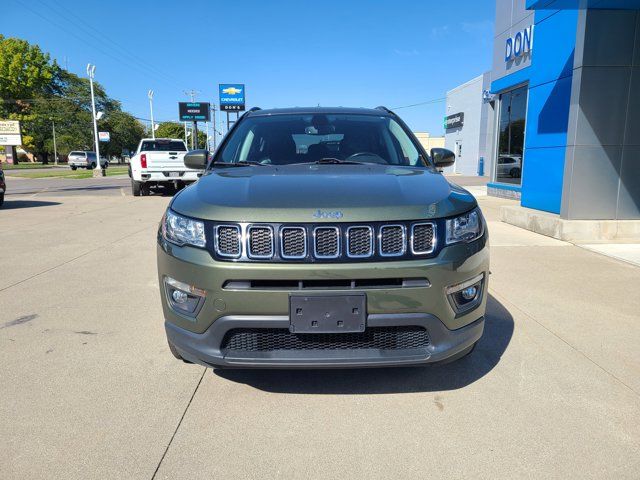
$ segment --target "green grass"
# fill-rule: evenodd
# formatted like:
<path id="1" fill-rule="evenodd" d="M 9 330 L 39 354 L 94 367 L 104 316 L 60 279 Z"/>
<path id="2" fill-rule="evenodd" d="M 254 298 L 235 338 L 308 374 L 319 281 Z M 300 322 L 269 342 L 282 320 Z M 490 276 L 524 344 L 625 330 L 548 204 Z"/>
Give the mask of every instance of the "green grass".
<path id="1" fill-rule="evenodd" d="M 69 178 L 78 179 L 93 178 L 93 171 L 84 169 L 79 169 L 75 171 L 68 169 L 55 169 L 44 171 L 39 171 L 21 172 L 20 177 L 23 178 Z M 106 171 L 108 176 L 120 175 L 127 174 L 128 170 L 128 166 L 109 166 Z"/>
<path id="2" fill-rule="evenodd" d="M 40 162 L 29 163 L 9 164 L 3 161 L 0 166 L 4 170 L 15 170 L 32 169 L 52 168 L 54 165 L 51 163 L 47 165 L 44 165 Z"/>

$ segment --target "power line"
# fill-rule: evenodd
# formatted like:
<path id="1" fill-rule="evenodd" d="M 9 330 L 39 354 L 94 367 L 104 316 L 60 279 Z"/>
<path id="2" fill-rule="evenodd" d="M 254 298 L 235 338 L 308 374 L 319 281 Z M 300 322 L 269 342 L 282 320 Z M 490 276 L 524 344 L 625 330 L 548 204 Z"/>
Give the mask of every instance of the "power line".
<path id="1" fill-rule="evenodd" d="M 89 28 L 84 25 L 85 20 L 61 5 L 56 5 L 55 8 L 41 0 L 36 0 L 42 5 L 48 8 L 54 14 L 72 24 L 74 29 L 80 28 L 88 35 L 99 41 L 109 43 L 117 49 L 120 50 L 120 54 L 128 57 L 133 61 L 145 66 L 145 68 L 155 71 L 157 75 L 163 76 L 177 87 L 177 83 L 178 79 L 171 76 L 160 70 L 154 65 L 148 62 L 143 58 L 133 53 L 124 46 L 97 30 Z M 57 10 L 65 10 L 67 15 L 76 19 L 76 21 L 70 20 Z"/>
<path id="2" fill-rule="evenodd" d="M 37 11 L 25 4 L 19 0 L 15 0 L 15 1 L 34 14 L 49 23 L 80 40 L 84 42 L 88 42 L 86 38 L 75 33 L 73 29 L 65 28 L 52 20 L 44 16 Z M 118 58 L 107 51 L 98 46 L 93 44 L 93 48 L 104 55 L 118 62 L 139 70 L 140 71 L 149 74 L 150 72 L 142 68 L 139 64 L 133 63 L 123 58 Z M 180 88 L 175 84 L 166 80 L 167 79 L 158 78 L 166 83 L 170 83 L 172 86 Z M 74 23 L 74 29 L 76 26 Z"/>
<path id="3" fill-rule="evenodd" d="M 425 105 L 432 104 L 440 103 L 446 101 L 446 97 L 443 97 L 439 98 L 423 102 L 407 105 L 390 108 L 393 110 L 408 108 Z"/>

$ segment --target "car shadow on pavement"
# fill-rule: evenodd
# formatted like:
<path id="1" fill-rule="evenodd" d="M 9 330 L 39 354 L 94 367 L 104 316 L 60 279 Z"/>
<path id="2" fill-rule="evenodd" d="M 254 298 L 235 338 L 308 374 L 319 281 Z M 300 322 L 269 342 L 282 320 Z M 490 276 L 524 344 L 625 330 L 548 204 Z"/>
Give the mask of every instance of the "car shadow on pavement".
<path id="1" fill-rule="evenodd" d="M 459 389 L 468 385 L 483 377 L 497 365 L 511 340 L 514 328 L 513 318 L 507 309 L 489 294 L 484 333 L 475 350 L 465 358 L 449 364 L 414 367 L 362 369 L 304 370 L 240 370 L 229 369 L 213 370 L 214 374 L 227 380 L 246 384 L 266 392 L 297 394 L 385 394 L 442 391 Z"/>
<path id="2" fill-rule="evenodd" d="M 59 205 L 61 204 L 58 202 L 44 201 L 32 200 L 5 200 L 4 204 L 0 208 L 0 212 L 3 210 L 18 209 L 38 207 Z"/>

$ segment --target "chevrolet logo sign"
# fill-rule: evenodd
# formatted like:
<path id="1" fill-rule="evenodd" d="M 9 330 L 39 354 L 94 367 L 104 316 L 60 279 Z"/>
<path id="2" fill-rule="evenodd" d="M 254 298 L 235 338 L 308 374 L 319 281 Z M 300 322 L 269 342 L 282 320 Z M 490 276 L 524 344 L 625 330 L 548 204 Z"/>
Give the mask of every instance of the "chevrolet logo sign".
<path id="1" fill-rule="evenodd" d="M 242 93 L 242 89 L 240 89 L 233 87 L 227 87 L 222 90 L 223 93 L 231 95 L 236 95 Z"/>

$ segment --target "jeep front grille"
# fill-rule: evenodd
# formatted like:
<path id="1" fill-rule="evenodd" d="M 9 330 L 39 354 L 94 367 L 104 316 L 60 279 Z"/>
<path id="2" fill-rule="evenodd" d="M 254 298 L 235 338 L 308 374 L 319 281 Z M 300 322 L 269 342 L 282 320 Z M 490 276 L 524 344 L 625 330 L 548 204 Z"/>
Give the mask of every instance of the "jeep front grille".
<path id="1" fill-rule="evenodd" d="M 373 262 L 393 261 L 435 257 L 444 246 L 438 240 L 439 232 L 445 231 L 445 220 L 426 220 L 386 222 L 344 223 L 302 223 L 298 224 L 278 223 L 252 223 L 248 222 L 228 223 L 209 222 L 208 226 L 214 234 L 211 242 L 207 244 L 215 258 L 228 261 L 255 262 L 338 263 Z"/>
<path id="2" fill-rule="evenodd" d="M 239 258 L 241 254 L 241 234 L 240 227 L 236 225 L 220 225 L 216 227 L 215 236 L 215 249 L 217 254 L 223 257 Z"/>
<path id="3" fill-rule="evenodd" d="M 253 225 L 248 227 L 247 231 L 248 233 L 248 256 L 251 258 L 260 258 L 267 259 L 272 257 L 274 253 L 274 244 L 273 231 L 271 226 L 257 226 Z"/>
<path id="4" fill-rule="evenodd" d="M 431 342 L 425 328 L 417 326 L 391 326 L 389 327 L 370 327 L 360 333 L 319 334 L 294 334 L 287 329 L 269 328 L 251 328 L 233 329 L 227 332 L 223 340 L 221 347 L 225 354 L 232 354 L 236 352 L 263 352 L 287 350 L 291 351 L 310 350 L 352 350 L 357 349 L 400 350 L 427 348 Z"/>
<path id="5" fill-rule="evenodd" d="M 338 227 L 316 227 L 314 230 L 314 256 L 317 258 L 337 258 L 340 254 L 340 232 Z"/>

